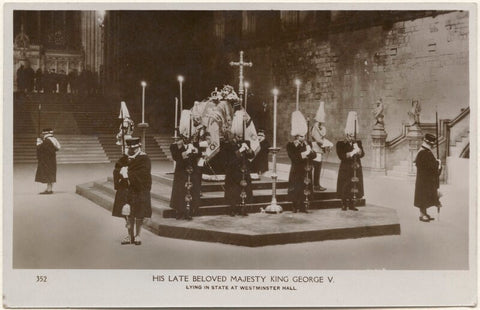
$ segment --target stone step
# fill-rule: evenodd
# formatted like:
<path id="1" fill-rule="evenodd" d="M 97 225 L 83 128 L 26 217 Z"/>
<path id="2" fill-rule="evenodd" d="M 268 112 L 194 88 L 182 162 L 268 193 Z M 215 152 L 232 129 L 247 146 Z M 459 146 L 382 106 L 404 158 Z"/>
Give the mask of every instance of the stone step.
<path id="1" fill-rule="evenodd" d="M 76 189 L 76 193 L 88 199 L 98 205 L 111 212 L 113 208 L 114 195 L 105 192 L 101 189 L 94 186 L 93 183 L 88 183 L 86 184 L 77 185 Z M 163 217 L 163 212 L 170 208 L 162 203 L 161 203 L 154 199 L 152 199 L 152 218 L 144 220 L 144 227 L 149 230 L 156 234 L 159 234 L 158 228 L 158 224 Z"/>
<path id="2" fill-rule="evenodd" d="M 228 204 L 224 197 L 224 191 L 202 191 L 200 207 L 219 205 L 226 205 Z M 171 187 L 161 183 L 153 182 L 152 185 L 151 195 L 157 199 L 166 202 L 170 201 L 172 191 Z M 271 202 L 272 193 L 272 189 L 253 189 L 253 204 L 260 203 L 267 203 Z M 337 198 L 336 192 L 326 190 L 325 192 L 315 192 L 312 196 L 311 200 L 328 200 Z M 282 189 L 278 189 L 276 197 L 279 202 L 285 201 L 288 199 L 287 194 L 287 188 Z M 95 184 L 97 186 L 101 186 L 106 189 L 107 187 L 112 191 L 114 191 L 113 183 L 110 177 L 106 182 Z"/>
<path id="3" fill-rule="evenodd" d="M 112 206 L 115 193 L 112 182 L 108 180 L 101 180 L 77 186 L 77 193 L 99 204 L 106 202 L 101 202 L 101 200 L 107 198 L 107 202 Z M 168 207 L 170 200 L 171 188 L 163 185 L 159 187 L 154 185 L 151 194 L 153 211 L 159 213 L 162 217 L 167 218 L 175 217 L 175 211 Z M 334 198 L 324 197 L 327 199 L 315 199 L 311 201 L 310 209 L 315 210 L 322 209 L 341 208 L 341 200 Z M 215 215 L 228 214 L 230 206 L 226 204 L 217 204 L 213 205 L 202 205 L 199 209 L 199 216 L 207 215 L 211 216 Z M 272 195 L 268 195 L 266 200 L 262 202 L 255 202 L 246 206 L 247 212 L 252 213 L 260 212 L 270 204 Z M 277 202 L 286 210 L 291 210 L 291 203 L 285 200 Z M 355 204 L 358 206 L 365 206 L 365 199 L 361 199 Z M 95 193 L 101 193 L 100 202 L 96 201 Z M 254 195 L 258 194 L 258 191 L 254 191 Z"/>
<path id="4" fill-rule="evenodd" d="M 85 159 L 80 158 L 66 159 L 58 159 L 57 157 L 57 164 L 70 164 L 89 163 L 96 163 L 94 164 L 101 163 L 110 163 L 110 161 L 108 160 L 99 159 L 91 158 L 93 159 L 87 158 L 83 158 Z"/>
<path id="5" fill-rule="evenodd" d="M 208 192 L 223 191 L 224 186 L 224 182 L 211 182 L 203 181 L 201 188 L 202 192 Z M 272 184 L 271 179 L 262 176 L 260 180 L 252 180 L 252 189 L 272 189 Z M 171 187 L 173 184 L 173 175 L 169 174 L 170 175 L 152 174 L 152 180 L 154 181 Z M 283 189 L 288 188 L 288 181 L 277 181 L 276 186 L 277 189 Z"/>
<path id="6" fill-rule="evenodd" d="M 13 162 L 16 164 L 26 164 L 37 163 L 37 160 L 35 159 L 20 159 L 14 158 Z"/>
<path id="7" fill-rule="evenodd" d="M 284 212 L 279 214 L 254 213 L 247 217 L 230 217 L 220 208 L 211 211 L 222 211 L 221 215 L 203 216 L 196 217 L 191 221 L 180 221 L 170 218 L 163 218 L 164 214 L 174 211 L 152 199 L 152 217 L 145 221 L 144 227 L 156 234 L 166 237 L 200 241 L 217 242 L 251 247 L 280 244 L 365 237 L 369 236 L 394 235 L 400 234 L 400 225 L 395 210 L 363 204 L 359 212 L 343 211 L 332 209 L 311 209 L 310 214 Z M 92 183 L 77 185 L 76 192 L 111 212 L 113 207 L 113 196 L 94 187 Z"/>

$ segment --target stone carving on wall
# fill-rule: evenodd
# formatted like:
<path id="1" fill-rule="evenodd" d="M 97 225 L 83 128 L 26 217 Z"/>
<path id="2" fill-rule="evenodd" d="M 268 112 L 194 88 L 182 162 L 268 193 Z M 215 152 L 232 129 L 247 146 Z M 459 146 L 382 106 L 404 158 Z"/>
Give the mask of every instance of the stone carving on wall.
<path id="1" fill-rule="evenodd" d="M 384 127 L 384 106 L 382 98 L 381 98 L 379 99 L 378 99 L 374 106 L 373 113 L 375 119 L 375 123 L 374 126 L 377 127 Z"/>
<path id="2" fill-rule="evenodd" d="M 58 46 L 63 46 L 67 43 L 66 42 L 65 36 L 63 32 L 59 30 L 60 31 L 55 31 L 54 33 L 50 33 L 48 36 L 48 42 L 53 45 Z"/>
<path id="3" fill-rule="evenodd" d="M 410 126 L 420 125 L 420 118 L 421 106 L 418 100 L 412 100 L 412 106 L 408 114 L 410 118 L 411 122 Z"/>

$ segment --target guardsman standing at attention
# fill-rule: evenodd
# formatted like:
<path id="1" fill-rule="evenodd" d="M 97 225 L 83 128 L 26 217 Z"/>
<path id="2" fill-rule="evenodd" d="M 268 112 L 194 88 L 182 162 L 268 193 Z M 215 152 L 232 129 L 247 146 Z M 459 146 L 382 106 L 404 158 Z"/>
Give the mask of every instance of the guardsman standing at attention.
<path id="1" fill-rule="evenodd" d="M 250 171 L 250 161 L 255 155 L 254 151 L 250 148 L 248 141 L 244 140 L 245 132 L 245 128 L 250 120 L 243 109 L 235 112 L 231 127 L 232 137 L 225 145 L 225 152 L 226 156 L 225 169 L 226 173 L 225 180 L 225 200 L 230 206 L 229 214 L 232 216 L 239 214 L 243 216 L 247 216 L 246 204 L 250 202 L 252 198 L 252 191 Z"/>
<path id="2" fill-rule="evenodd" d="M 293 212 L 301 212 L 308 213 L 305 203 L 306 198 L 305 191 L 312 191 L 311 172 L 306 170 L 307 167 L 312 159 L 315 158 L 316 154 L 305 140 L 308 129 L 307 123 L 304 117 L 300 111 L 296 111 L 292 113 L 291 134 L 294 138 L 294 141 L 288 142 L 286 147 L 288 155 L 291 161 L 291 166 L 289 176 L 288 196 L 293 205 Z M 309 181 L 306 183 L 307 178 Z"/>
<path id="3" fill-rule="evenodd" d="M 129 185 L 128 192 L 128 201 L 131 208 L 130 216 L 129 217 L 131 230 L 135 226 L 135 231 L 133 240 L 135 245 L 140 245 L 141 243 L 140 234 L 144 218 L 150 218 L 152 214 L 151 201 L 151 195 L 150 193 L 152 184 L 151 171 L 151 161 L 147 154 L 141 150 L 140 138 L 136 137 L 125 139 L 128 147 L 128 166 L 121 170 L 120 172 L 124 178 L 128 178 Z"/>
<path id="4" fill-rule="evenodd" d="M 197 165 L 201 156 L 197 142 L 193 141 L 194 132 L 190 110 L 183 110 L 181 115 L 179 127 L 179 137 L 175 142 L 170 145 L 170 151 L 175 162 L 175 166 L 174 177 L 170 202 L 170 207 L 176 210 L 176 219 L 192 220 L 192 215 L 197 215 L 200 202 L 201 172 L 201 168 Z"/>
<path id="5" fill-rule="evenodd" d="M 321 186 L 320 181 L 323 157 L 333 147 L 333 143 L 326 138 L 326 127 L 324 126 L 325 120 L 324 102 L 320 100 L 320 104 L 315 117 L 315 122 L 311 130 L 312 137 L 313 141 L 312 144 L 312 148 L 315 152 L 316 156 L 313 160 L 314 171 L 313 176 L 313 187 L 314 191 L 324 191 L 327 189 L 325 187 Z"/>
<path id="6" fill-rule="evenodd" d="M 350 111 L 347 118 L 347 123 L 345 129 L 345 140 L 337 142 L 336 147 L 337 154 L 341 162 L 339 168 L 337 183 L 337 194 L 342 200 L 342 210 L 344 211 L 348 210 L 359 211 L 355 206 L 355 200 L 364 197 L 362 165 L 360 159 L 365 155 L 361 141 L 356 139 L 356 135 L 358 134 L 358 126 L 357 113 L 353 111 Z"/>

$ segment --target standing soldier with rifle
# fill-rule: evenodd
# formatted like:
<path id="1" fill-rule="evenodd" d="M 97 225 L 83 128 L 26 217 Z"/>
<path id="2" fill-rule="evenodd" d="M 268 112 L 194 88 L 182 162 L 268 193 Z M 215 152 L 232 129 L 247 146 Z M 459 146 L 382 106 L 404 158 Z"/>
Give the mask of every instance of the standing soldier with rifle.
<path id="1" fill-rule="evenodd" d="M 350 111 L 347 118 L 347 123 L 345 129 L 345 141 L 337 141 L 336 148 L 337 154 L 341 162 L 339 168 L 337 183 L 337 194 L 342 200 L 342 210 L 344 211 L 348 210 L 359 211 L 355 206 L 356 200 L 362 198 L 364 194 L 363 183 L 363 176 L 361 163 L 360 159 L 365 155 L 361 141 L 356 139 L 356 136 L 358 132 L 357 125 L 357 113 L 353 111 Z"/>
<path id="2" fill-rule="evenodd" d="M 414 205 L 415 207 L 419 208 L 420 212 L 419 220 L 423 222 L 429 222 L 435 219 L 427 213 L 427 208 L 433 206 L 440 207 L 439 194 L 438 195 L 439 182 L 439 178 L 441 171 L 441 161 L 434 156 L 432 149 L 438 140 L 434 135 L 427 133 L 424 138 L 423 143 L 416 157 L 415 162 L 417 168 L 417 172 L 415 188 Z"/>
<path id="3" fill-rule="evenodd" d="M 300 212 L 308 213 L 308 198 L 307 198 L 312 191 L 311 165 L 310 161 L 317 156 L 315 152 L 314 152 L 309 144 L 305 142 L 305 137 L 308 132 L 308 125 L 302 113 L 298 110 L 292 113 L 291 134 L 294 138 L 294 141 L 287 143 L 286 149 L 291 162 L 291 166 L 289 176 L 288 196 L 293 205 L 293 213 Z"/>

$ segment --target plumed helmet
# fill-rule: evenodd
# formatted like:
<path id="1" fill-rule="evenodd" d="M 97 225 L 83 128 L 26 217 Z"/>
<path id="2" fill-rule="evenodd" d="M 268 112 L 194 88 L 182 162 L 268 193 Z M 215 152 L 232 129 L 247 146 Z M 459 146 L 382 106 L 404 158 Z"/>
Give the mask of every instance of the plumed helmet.
<path id="1" fill-rule="evenodd" d="M 350 111 L 347 117 L 347 120 L 345 130 L 345 134 L 348 135 L 354 135 L 355 133 L 357 134 L 359 133 L 358 126 L 359 128 L 358 123 L 357 112 L 353 111 Z M 355 127 L 356 125 L 356 129 Z"/>
<path id="2" fill-rule="evenodd" d="M 324 101 L 320 101 L 319 104 L 319 106 L 314 119 L 315 121 L 324 123 L 325 121 L 325 114 L 324 105 L 325 105 Z"/>
<path id="3" fill-rule="evenodd" d="M 179 134 L 185 137 L 189 137 L 190 132 L 191 128 L 191 123 L 190 125 L 191 117 L 191 111 L 189 110 L 183 110 L 181 114 L 179 126 Z"/>
<path id="4" fill-rule="evenodd" d="M 300 111 L 295 111 L 292 113 L 291 120 L 291 135 L 294 136 L 301 135 L 299 136 L 304 136 L 306 135 L 308 130 L 307 125 L 306 119 Z"/>

